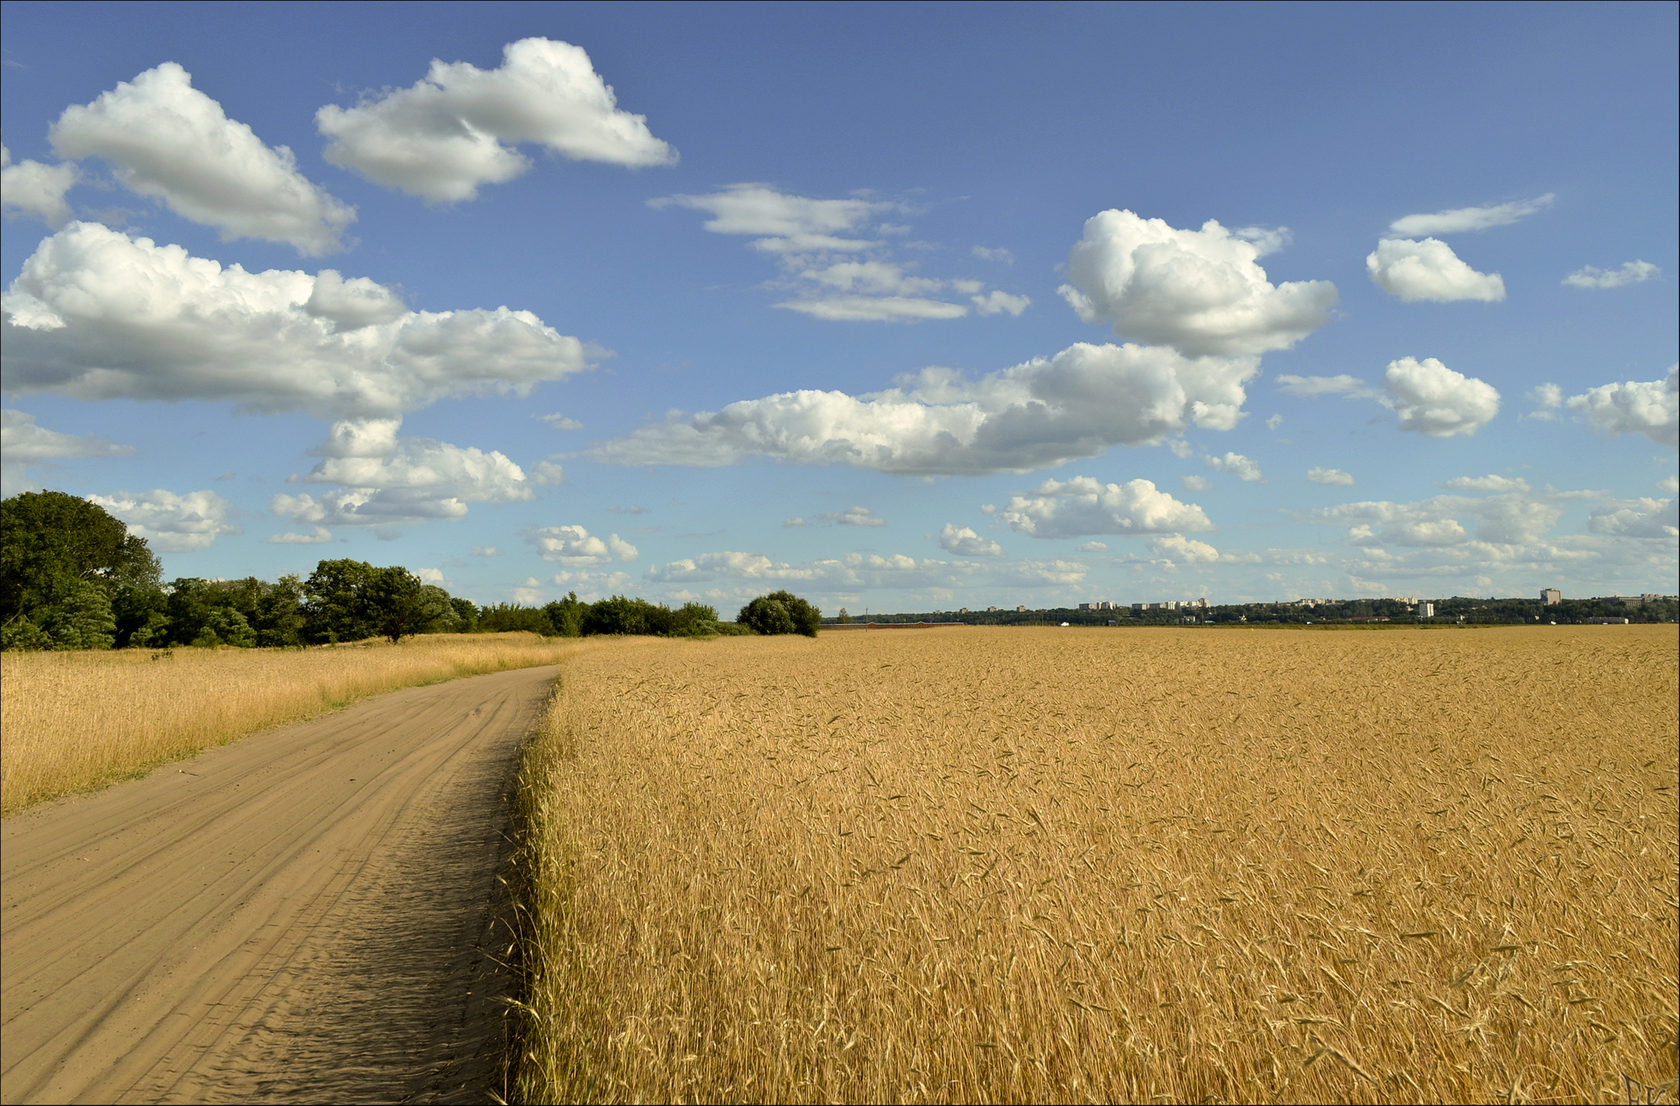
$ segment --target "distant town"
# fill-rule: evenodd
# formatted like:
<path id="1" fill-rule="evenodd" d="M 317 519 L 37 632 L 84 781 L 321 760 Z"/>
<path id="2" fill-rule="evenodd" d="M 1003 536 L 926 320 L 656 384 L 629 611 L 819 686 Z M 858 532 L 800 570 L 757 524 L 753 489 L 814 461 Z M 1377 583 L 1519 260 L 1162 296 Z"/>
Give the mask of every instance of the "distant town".
<path id="1" fill-rule="evenodd" d="M 1680 596 L 1651 593 L 1570 599 L 1557 588 L 1546 588 L 1535 598 L 1455 597 L 1430 599 L 1403 597 L 1344 599 L 1310 598 L 1273 602 L 1215 604 L 1204 598 L 1122 603 L 1098 599 L 1066 608 L 991 607 L 908 613 L 854 615 L 842 608 L 836 616 L 824 620 L 825 627 L 964 624 L 969 625 L 1020 625 L 1043 624 L 1082 626 L 1161 625 L 1374 624 L 1392 623 L 1434 625 L 1507 624 L 1618 624 L 1675 622 L 1680 619 Z"/>

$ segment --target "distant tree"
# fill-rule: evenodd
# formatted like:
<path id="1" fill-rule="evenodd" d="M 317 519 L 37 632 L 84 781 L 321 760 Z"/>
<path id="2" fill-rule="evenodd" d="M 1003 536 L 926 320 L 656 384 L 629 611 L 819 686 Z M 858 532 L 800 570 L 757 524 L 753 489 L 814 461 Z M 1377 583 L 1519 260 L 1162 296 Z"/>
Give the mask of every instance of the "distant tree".
<path id="1" fill-rule="evenodd" d="M 452 597 L 449 602 L 456 615 L 456 632 L 469 633 L 477 631 L 479 627 L 479 609 L 472 601 L 464 598 Z"/>
<path id="2" fill-rule="evenodd" d="M 109 598 L 104 588 L 88 579 L 74 579 L 65 586 L 56 601 L 43 608 L 38 615 L 40 627 L 55 650 L 99 650 L 113 648 L 116 626 Z"/>
<path id="3" fill-rule="evenodd" d="M 687 602 L 673 614 L 670 633 L 680 636 L 697 637 L 714 635 L 718 633 L 718 616 L 714 607 L 696 602 Z"/>
<path id="4" fill-rule="evenodd" d="M 839 624 L 845 625 L 851 623 L 852 619 L 845 607 L 840 608 L 836 621 Z"/>
<path id="5" fill-rule="evenodd" d="M 589 635 L 602 634 L 628 635 L 648 633 L 646 603 L 619 595 L 615 595 L 610 598 L 599 600 L 589 606 L 583 625 L 584 633 Z"/>
<path id="6" fill-rule="evenodd" d="M 585 618 L 589 605 L 581 602 L 574 591 L 562 599 L 550 602 L 543 609 L 555 635 L 566 637 L 577 637 L 582 635 Z"/>
<path id="7" fill-rule="evenodd" d="M 376 570 L 365 562 L 346 559 L 321 560 L 304 584 L 303 611 L 307 637 L 316 642 L 361 641 L 380 633 L 368 598 Z"/>
<path id="8" fill-rule="evenodd" d="M 761 634 L 778 634 L 797 633 L 815 637 L 820 623 L 820 610 L 797 596 L 783 590 L 756 598 L 743 607 L 737 617 L 737 622 L 744 624 Z"/>
<path id="9" fill-rule="evenodd" d="M 421 633 L 441 615 L 434 598 L 426 593 L 425 586 L 416 575 L 399 566 L 373 569 L 367 588 L 366 601 L 372 623 L 378 633 L 396 644 L 402 637 Z"/>

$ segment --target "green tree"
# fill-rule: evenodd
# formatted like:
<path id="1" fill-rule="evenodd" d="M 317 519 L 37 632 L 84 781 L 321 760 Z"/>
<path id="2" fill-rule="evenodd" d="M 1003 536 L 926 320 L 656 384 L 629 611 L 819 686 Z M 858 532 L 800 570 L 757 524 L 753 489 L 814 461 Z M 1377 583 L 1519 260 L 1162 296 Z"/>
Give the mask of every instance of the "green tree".
<path id="1" fill-rule="evenodd" d="M 159 588 L 159 563 L 142 538 L 128 534 L 126 526 L 94 503 L 58 491 L 24 492 L 0 501 L 0 625 L 23 616 L 44 629 L 44 611 L 50 607 L 63 607 L 59 614 L 90 602 L 76 583 L 91 583 L 105 594 L 107 611 L 118 588 Z"/>
<path id="2" fill-rule="evenodd" d="M 781 590 L 754 599 L 741 609 L 736 620 L 761 634 L 778 634 L 797 633 L 816 637 L 822 614 L 819 609 L 787 591 Z"/>
<path id="3" fill-rule="evenodd" d="M 373 624 L 380 635 L 387 637 L 394 645 L 402 637 L 420 633 L 439 616 L 434 599 L 427 595 L 424 584 L 414 574 L 399 566 L 374 569 L 368 584 L 366 599 Z"/>
<path id="4" fill-rule="evenodd" d="M 303 589 L 303 610 L 307 639 L 318 642 L 361 641 L 380 633 L 369 598 L 376 570 L 365 562 L 346 559 L 321 560 L 305 582 Z"/>
<path id="5" fill-rule="evenodd" d="M 565 598 L 548 603 L 543 609 L 550 623 L 554 634 L 565 637 L 577 637 L 582 635 L 584 623 L 589 606 L 578 599 L 576 592 L 572 590 Z"/>
<path id="6" fill-rule="evenodd" d="M 39 612 L 39 624 L 55 650 L 95 650 L 112 648 L 117 628 L 107 591 L 91 580 L 77 579 L 70 582 L 57 600 Z"/>

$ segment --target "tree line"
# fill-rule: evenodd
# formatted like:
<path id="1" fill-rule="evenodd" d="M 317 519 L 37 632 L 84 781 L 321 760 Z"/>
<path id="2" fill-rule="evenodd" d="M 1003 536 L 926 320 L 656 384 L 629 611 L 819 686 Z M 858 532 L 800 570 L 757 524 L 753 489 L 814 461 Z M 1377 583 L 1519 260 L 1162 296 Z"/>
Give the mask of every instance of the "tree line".
<path id="1" fill-rule="evenodd" d="M 0 648 L 65 650 L 189 646 L 283 647 L 440 633 L 531 631 L 547 636 L 642 634 L 697 637 L 739 632 L 816 634 L 821 612 L 786 591 L 759 597 L 743 608 L 736 624 L 721 623 L 713 606 L 691 602 L 676 609 L 618 595 L 592 602 L 579 601 L 576 593 L 539 607 L 504 603 L 483 607 L 424 581 L 402 566 L 377 566 L 350 559 L 323 559 L 308 576 L 286 575 L 277 580 L 179 578 L 164 584 L 159 561 L 144 542 L 98 505 L 62 492 L 27 492 L 0 501 Z"/>

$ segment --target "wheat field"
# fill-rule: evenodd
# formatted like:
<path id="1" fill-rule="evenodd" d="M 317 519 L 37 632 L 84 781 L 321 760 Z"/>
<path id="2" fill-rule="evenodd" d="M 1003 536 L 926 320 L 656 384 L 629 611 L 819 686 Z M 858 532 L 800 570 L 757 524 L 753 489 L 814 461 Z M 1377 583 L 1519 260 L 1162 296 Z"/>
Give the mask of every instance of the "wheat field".
<path id="1" fill-rule="evenodd" d="M 694 642 L 631 641 L 569 659 L 541 735 L 527 746 L 522 772 L 525 1001 L 517 1093 L 522 1101 L 1522 1101 L 1674 1101 L 1678 984 L 1677 636 L 1674 626 L 1355 632 L 1212 630 L 953 629 Z"/>
<path id="2" fill-rule="evenodd" d="M 392 645 L 383 641 L 304 649 L 178 648 L 164 651 L 6 652 L 0 657 L 0 814 L 9 815 L 38 801 L 96 788 L 270 726 L 300 720 L 369 695 L 468 675 L 554 663 L 581 646 L 524 632 L 505 634 L 423 636 Z"/>

